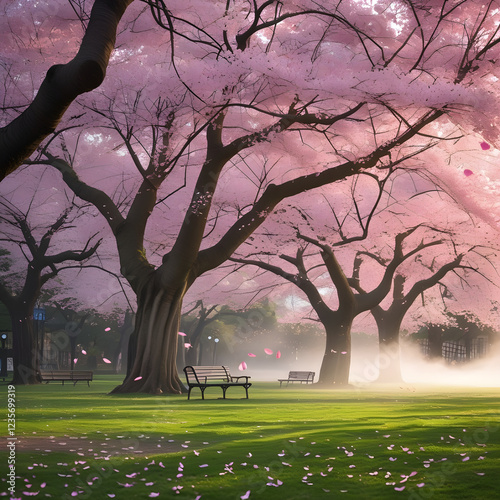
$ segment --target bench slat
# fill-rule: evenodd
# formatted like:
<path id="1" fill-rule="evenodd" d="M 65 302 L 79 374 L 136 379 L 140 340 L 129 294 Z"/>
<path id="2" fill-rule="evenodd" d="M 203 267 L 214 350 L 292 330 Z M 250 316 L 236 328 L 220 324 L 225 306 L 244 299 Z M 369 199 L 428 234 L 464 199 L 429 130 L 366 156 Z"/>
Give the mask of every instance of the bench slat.
<path id="1" fill-rule="evenodd" d="M 93 372 L 84 370 L 43 370 L 40 372 L 42 380 L 47 383 L 51 381 L 61 381 L 64 386 L 64 381 L 70 381 L 74 383 L 75 386 L 78 381 L 87 381 L 88 385 L 90 385 L 89 382 L 93 380 Z"/>

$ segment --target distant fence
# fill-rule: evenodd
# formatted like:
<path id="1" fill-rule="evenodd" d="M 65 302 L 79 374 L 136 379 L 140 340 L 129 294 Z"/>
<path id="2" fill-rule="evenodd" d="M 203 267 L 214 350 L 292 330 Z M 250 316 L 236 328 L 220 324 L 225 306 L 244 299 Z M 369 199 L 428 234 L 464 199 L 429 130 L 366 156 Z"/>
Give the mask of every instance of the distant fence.
<path id="1" fill-rule="evenodd" d="M 443 341 L 441 353 L 443 359 L 450 363 L 457 362 L 465 362 L 484 357 L 488 352 L 489 346 L 488 339 L 481 337 L 471 339 L 470 346 L 470 351 L 468 354 L 466 344 L 456 341 Z M 430 348 L 428 339 L 421 339 L 419 342 L 422 354 L 426 357 L 430 357 Z"/>

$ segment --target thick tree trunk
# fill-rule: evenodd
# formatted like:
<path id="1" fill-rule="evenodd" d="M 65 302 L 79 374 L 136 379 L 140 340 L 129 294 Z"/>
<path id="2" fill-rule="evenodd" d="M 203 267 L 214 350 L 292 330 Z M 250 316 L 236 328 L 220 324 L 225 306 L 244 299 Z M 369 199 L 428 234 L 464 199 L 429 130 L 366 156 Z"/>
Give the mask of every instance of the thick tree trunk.
<path id="1" fill-rule="evenodd" d="M 37 384 L 41 382 L 39 363 L 38 341 L 35 337 L 33 325 L 33 308 L 28 308 L 16 307 L 9 311 L 11 316 L 13 337 L 13 358 L 14 370 L 13 383 L 17 385 L 24 385 Z"/>
<path id="2" fill-rule="evenodd" d="M 351 322 L 344 322 L 342 323 L 329 322 L 325 327 L 326 333 L 326 340 L 325 351 L 320 371 L 318 384 L 330 387 L 342 387 L 348 385 L 351 359 Z"/>
<path id="3" fill-rule="evenodd" d="M 182 302 L 187 287 L 185 287 L 174 292 L 165 290 L 159 287 L 154 279 L 149 279 L 142 290 L 138 295 L 138 307 L 134 331 L 130 338 L 129 353 L 135 353 L 132 365 L 128 369 L 127 375 L 122 384 L 114 389 L 111 393 L 136 393 L 140 392 L 154 394 L 177 394 L 187 391 L 179 378 L 176 361 Z"/>
<path id="4" fill-rule="evenodd" d="M 379 374 L 376 382 L 383 383 L 398 383 L 403 382 L 401 371 L 401 365 L 399 337 L 401 324 L 404 317 L 404 310 L 397 308 L 397 304 L 393 304 L 387 312 L 378 307 L 371 311 L 377 324 L 379 341 Z"/>
<path id="5" fill-rule="evenodd" d="M 403 381 L 401 373 L 401 365 L 400 350 L 399 335 L 400 327 L 399 323 L 396 325 L 390 325 L 386 324 L 384 329 L 379 329 L 379 374 L 377 382 L 384 383 L 399 383 Z"/>

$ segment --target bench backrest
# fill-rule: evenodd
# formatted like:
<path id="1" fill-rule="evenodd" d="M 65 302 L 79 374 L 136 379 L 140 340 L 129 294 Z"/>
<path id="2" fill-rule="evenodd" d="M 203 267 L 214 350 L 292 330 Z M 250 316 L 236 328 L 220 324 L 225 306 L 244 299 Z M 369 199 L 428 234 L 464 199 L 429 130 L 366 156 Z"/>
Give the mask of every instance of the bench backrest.
<path id="1" fill-rule="evenodd" d="M 290 371 L 288 377 L 290 379 L 310 380 L 312 381 L 314 380 L 315 372 L 309 371 Z"/>
<path id="2" fill-rule="evenodd" d="M 54 371 L 42 370 L 41 373 L 41 377 L 46 379 L 53 378 L 67 378 L 68 380 L 72 380 L 78 378 L 83 378 L 92 380 L 93 376 L 93 371 L 75 370 L 58 370 Z"/>
<path id="3" fill-rule="evenodd" d="M 212 381 L 229 381 L 231 377 L 228 368 L 225 366 L 187 366 L 182 370 L 184 370 L 188 384 L 191 383 L 206 383 Z"/>

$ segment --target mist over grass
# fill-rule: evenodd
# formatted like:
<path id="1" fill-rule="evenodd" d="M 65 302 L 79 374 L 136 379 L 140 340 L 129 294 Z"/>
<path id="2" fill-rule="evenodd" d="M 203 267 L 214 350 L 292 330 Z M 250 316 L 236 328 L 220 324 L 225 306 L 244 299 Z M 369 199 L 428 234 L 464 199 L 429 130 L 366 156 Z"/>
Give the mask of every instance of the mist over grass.
<path id="1" fill-rule="evenodd" d="M 311 342 L 298 349 L 286 345 L 283 339 L 277 336 L 271 336 L 261 339 L 253 339 L 235 346 L 231 351 L 222 352 L 217 358 L 217 364 L 227 364 L 234 375 L 249 375 L 255 381 L 276 381 L 281 378 L 285 378 L 290 370 L 315 371 L 317 381 L 324 353 L 324 337 L 311 337 Z M 486 356 L 469 362 L 450 363 L 444 360 L 430 360 L 424 357 L 417 343 L 402 340 L 400 349 L 402 378 L 405 384 L 428 384 L 442 386 L 487 387 L 500 387 L 500 344 L 494 345 Z M 377 381 L 379 370 L 378 339 L 377 335 L 353 334 L 350 381 L 354 385 L 365 386 Z M 241 362 L 246 362 L 247 369 L 243 370 L 239 369 Z M 271 350 L 273 354 L 267 354 L 264 349 Z"/>

